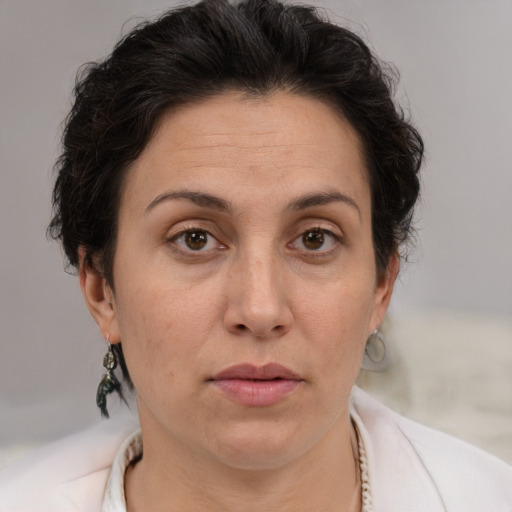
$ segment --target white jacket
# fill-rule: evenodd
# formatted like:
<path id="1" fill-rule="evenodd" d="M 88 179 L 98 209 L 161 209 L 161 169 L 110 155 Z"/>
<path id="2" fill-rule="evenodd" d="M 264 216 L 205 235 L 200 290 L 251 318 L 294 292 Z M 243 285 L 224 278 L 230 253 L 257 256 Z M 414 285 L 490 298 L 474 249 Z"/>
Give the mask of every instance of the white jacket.
<path id="1" fill-rule="evenodd" d="M 460 441 L 406 419 L 387 408 L 359 389 L 354 387 L 351 400 L 351 414 L 358 427 L 365 447 L 375 512 L 512 512 L 512 468 L 496 458 Z M 113 459 L 122 442 L 137 428 L 136 423 L 109 420 L 81 433 L 49 445 L 0 473 L 0 512 L 100 512 L 105 486 Z"/>

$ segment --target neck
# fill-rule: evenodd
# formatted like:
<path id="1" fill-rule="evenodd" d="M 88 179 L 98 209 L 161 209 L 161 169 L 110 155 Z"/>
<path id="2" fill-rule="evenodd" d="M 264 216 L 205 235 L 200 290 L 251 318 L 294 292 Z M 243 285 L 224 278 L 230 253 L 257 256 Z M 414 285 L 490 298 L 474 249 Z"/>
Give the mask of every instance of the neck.
<path id="1" fill-rule="evenodd" d="M 302 510 L 321 510 L 325 512 L 336 512 L 358 510 L 360 493 L 356 493 L 359 467 L 355 461 L 353 449 L 355 437 L 348 414 L 338 419 L 321 440 L 299 457 L 277 468 L 256 470 L 235 468 L 197 453 L 166 435 L 164 440 L 152 431 L 150 436 L 144 437 L 145 425 L 141 424 L 143 434 L 144 452 L 143 459 L 127 471 L 125 489 L 128 512 L 140 512 L 144 510 L 175 512 L 231 512 L 243 510 L 247 512 L 284 512 Z"/>

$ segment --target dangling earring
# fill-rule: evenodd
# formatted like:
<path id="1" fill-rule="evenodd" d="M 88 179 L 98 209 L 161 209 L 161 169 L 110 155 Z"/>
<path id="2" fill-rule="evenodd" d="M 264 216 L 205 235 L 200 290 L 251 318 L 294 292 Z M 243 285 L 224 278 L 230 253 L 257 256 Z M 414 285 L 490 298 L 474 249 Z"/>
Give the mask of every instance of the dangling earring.
<path id="1" fill-rule="evenodd" d="M 106 405 L 107 399 L 107 395 L 113 392 L 117 392 L 122 400 L 127 404 L 126 400 L 122 392 L 120 383 L 112 371 L 117 367 L 117 359 L 115 353 L 109 340 L 109 335 L 107 335 L 107 342 L 109 346 L 108 351 L 104 357 L 103 361 L 103 365 L 107 371 L 100 383 L 97 390 L 96 403 L 100 409 L 102 417 L 109 418 L 109 414 Z"/>
<path id="2" fill-rule="evenodd" d="M 389 366 L 389 355 L 384 334 L 378 327 L 374 332 L 369 335 L 365 348 L 362 364 L 363 369 L 372 371 L 381 372 L 386 370 Z"/>

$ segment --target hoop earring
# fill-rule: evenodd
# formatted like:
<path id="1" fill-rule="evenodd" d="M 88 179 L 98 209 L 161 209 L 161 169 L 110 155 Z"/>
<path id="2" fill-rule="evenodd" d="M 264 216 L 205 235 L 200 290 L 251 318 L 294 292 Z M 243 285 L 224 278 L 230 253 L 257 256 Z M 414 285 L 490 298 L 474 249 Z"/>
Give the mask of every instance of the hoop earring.
<path id="1" fill-rule="evenodd" d="M 369 335 L 365 348 L 361 369 L 378 372 L 385 371 L 389 366 L 390 361 L 388 348 L 386 344 L 386 339 L 383 332 L 378 327 L 374 332 Z"/>
<path id="2" fill-rule="evenodd" d="M 108 350 L 103 359 L 103 366 L 107 371 L 100 382 L 97 390 L 96 399 L 96 404 L 100 409 L 102 418 L 110 418 L 106 405 L 107 401 L 107 395 L 115 391 L 126 404 L 128 405 L 126 400 L 122 392 L 121 385 L 113 372 L 117 365 L 118 364 L 116 355 L 109 340 L 109 335 L 107 335 L 107 342 L 109 346 Z"/>

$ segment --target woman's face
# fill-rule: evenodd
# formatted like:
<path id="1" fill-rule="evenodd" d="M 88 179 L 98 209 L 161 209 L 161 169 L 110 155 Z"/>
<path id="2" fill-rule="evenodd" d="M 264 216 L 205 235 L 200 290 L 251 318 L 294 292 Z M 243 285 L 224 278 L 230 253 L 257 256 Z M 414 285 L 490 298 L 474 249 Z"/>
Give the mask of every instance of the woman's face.
<path id="1" fill-rule="evenodd" d="M 384 317 L 397 268 L 396 258 L 385 276 L 378 282 L 372 243 L 370 189 L 360 142 L 350 125 L 329 106 L 308 97 L 282 93 L 255 100 L 230 92 L 182 108 L 165 116 L 148 145 L 129 170 L 122 194 L 114 268 L 115 295 L 104 285 L 105 297 L 86 271 L 81 273 L 84 291 L 95 289 L 93 312 L 104 334 L 113 342 L 122 341 L 126 361 L 136 389 L 141 424 L 149 439 L 165 439 L 192 453 L 236 467 L 254 468 L 277 467 L 305 454 L 348 417 L 348 397 L 359 370 L 366 339 Z"/>

